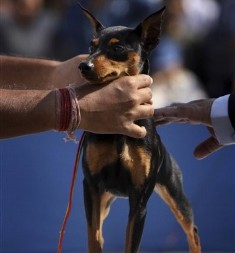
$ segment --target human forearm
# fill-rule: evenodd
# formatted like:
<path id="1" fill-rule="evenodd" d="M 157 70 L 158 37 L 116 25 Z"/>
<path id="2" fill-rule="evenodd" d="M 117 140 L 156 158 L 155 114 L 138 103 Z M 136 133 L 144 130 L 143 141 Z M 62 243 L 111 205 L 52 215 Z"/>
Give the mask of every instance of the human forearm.
<path id="1" fill-rule="evenodd" d="M 235 134 L 234 129 L 235 121 L 234 110 L 235 98 L 233 94 L 214 99 L 207 99 L 194 101 L 187 103 L 182 103 L 174 104 L 170 106 L 164 108 L 156 109 L 154 114 L 156 125 L 166 124 L 171 122 L 182 123 L 201 124 L 205 125 L 209 129 L 211 136 L 196 147 L 194 154 L 198 159 L 203 158 L 211 154 L 219 149 L 225 145 L 231 144 L 235 144 Z"/>
<path id="2" fill-rule="evenodd" d="M 56 116 L 55 112 L 55 108 L 56 100 L 54 91 L 22 90 L 16 90 L 0 89 L 0 138 L 6 138 L 35 133 L 46 131 L 50 130 L 55 128 Z"/>
<path id="3" fill-rule="evenodd" d="M 19 57 L 0 56 L 0 84 L 2 88 L 7 88 L 32 89 L 43 89 L 51 87 L 51 82 L 53 74 L 55 68 L 58 63 L 55 61 L 53 61 L 38 59 L 23 58 Z"/>
<path id="4" fill-rule="evenodd" d="M 137 138 L 145 137 L 146 129 L 135 124 L 136 120 L 150 117 L 153 115 L 152 98 L 152 93 L 150 87 L 152 80 L 149 76 L 143 75 L 128 77 L 123 77 L 110 83 L 109 85 L 94 85 L 87 83 L 83 85 L 74 85 L 69 88 L 56 90 L 55 89 L 45 90 L 0 89 L 0 138 L 7 138 L 46 131 L 55 129 L 61 131 L 71 131 L 70 126 L 77 128 L 96 133 L 117 134 L 122 134 Z M 67 73 L 70 84 L 77 74 L 72 75 L 73 67 L 68 69 L 62 64 L 63 68 Z M 65 63 L 71 66 L 77 66 L 77 57 L 68 61 L 76 61 Z M 69 99 L 67 91 L 74 87 L 75 97 L 73 92 Z M 67 78 L 62 79 L 62 72 L 57 79 L 64 82 Z M 74 112 L 78 114 L 74 118 Z M 76 104 L 76 109 L 73 105 Z"/>
<path id="5" fill-rule="evenodd" d="M 84 82 L 77 67 L 80 62 L 87 56 L 81 55 L 64 62 L 40 59 L 36 59 L 16 57 L 4 56 L 0 56 L 0 88 L 10 89 L 8 88 L 23 89 L 42 90 L 51 89 L 57 87 L 63 87 L 71 83 L 80 84 Z"/>
<path id="6" fill-rule="evenodd" d="M 197 100 L 186 103 L 175 103 L 169 106 L 161 108 L 155 109 L 154 116 L 156 125 L 161 125 L 175 122 L 176 123 L 184 123 L 199 124 L 203 124 L 209 127 L 211 127 L 212 126 L 210 114 L 211 114 L 211 107 L 213 103 L 214 99 L 200 99 L 202 100 Z"/>

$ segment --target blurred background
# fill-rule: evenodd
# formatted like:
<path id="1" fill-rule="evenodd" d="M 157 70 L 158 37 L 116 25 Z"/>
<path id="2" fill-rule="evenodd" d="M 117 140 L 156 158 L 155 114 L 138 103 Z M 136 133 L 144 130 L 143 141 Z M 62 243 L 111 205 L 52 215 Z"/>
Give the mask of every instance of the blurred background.
<path id="1" fill-rule="evenodd" d="M 83 0 L 79 1 L 94 14 L 106 26 L 114 25 L 137 26 L 140 21 L 163 6 L 167 7 L 160 44 L 151 54 L 151 74 L 154 79 L 153 90 L 155 108 L 178 102 L 186 102 L 196 99 L 221 96 L 235 91 L 235 0 L 229 0 L 114 0 Z M 51 132 L 47 133 L 0 141 L 0 253 L 47 253 L 56 252 L 60 228 L 66 208 L 74 159 L 77 146 L 73 143 L 64 143 L 63 134 Z M 194 147 L 208 135 L 207 130 L 200 126 L 173 125 L 158 128 L 158 131 L 167 148 L 175 157 L 182 169 L 185 190 L 194 208 L 195 220 L 200 232 L 203 252 L 235 252 L 235 146 L 229 146 L 206 159 L 198 161 L 192 155 Z M 89 22 L 80 9 L 76 0 L 0 0 L 0 54 L 55 59 L 63 61 L 81 53 L 88 53 L 88 44 L 92 36 L 92 30 Z M 152 195 L 148 207 L 148 213 L 140 252 L 188 251 L 185 236 L 169 210 L 157 195 Z M 65 234 L 64 253 L 86 252 L 86 226 L 82 193 L 82 174 L 80 166 L 72 214 Z M 121 252 L 124 246 L 125 230 L 128 213 L 128 201 L 122 199 L 116 201 L 104 226 L 105 252 Z"/>

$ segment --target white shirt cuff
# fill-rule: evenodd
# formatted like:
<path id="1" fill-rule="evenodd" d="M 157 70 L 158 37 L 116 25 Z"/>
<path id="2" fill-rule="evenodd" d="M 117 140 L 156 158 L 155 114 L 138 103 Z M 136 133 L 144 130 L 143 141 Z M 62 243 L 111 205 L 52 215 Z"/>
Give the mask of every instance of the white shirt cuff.
<path id="1" fill-rule="evenodd" d="M 235 131 L 231 124 L 228 113 L 228 100 L 230 95 L 225 95 L 214 100 L 211 110 L 211 116 L 212 124 L 217 140 L 218 138 L 219 143 L 225 145 L 234 144 L 235 142 Z"/>

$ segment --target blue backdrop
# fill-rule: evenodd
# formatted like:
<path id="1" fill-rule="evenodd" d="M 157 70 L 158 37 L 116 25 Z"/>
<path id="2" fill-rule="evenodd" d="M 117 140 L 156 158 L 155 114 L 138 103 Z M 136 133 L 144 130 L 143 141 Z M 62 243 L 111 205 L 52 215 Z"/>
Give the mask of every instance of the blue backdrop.
<path id="1" fill-rule="evenodd" d="M 63 140 L 64 134 L 51 132 L 48 133 L 0 141 L 0 246 L 0 253 L 47 253 L 56 252 L 57 244 L 61 225 L 67 205 L 71 177 L 77 146 L 71 142 L 65 144 Z M 208 135 L 205 127 L 182 125 L 172 125 L 159 128 L 159 132 L 167 148 L 174 156 L 182 169 L 184 177 L 184 187 L 194 209 L 196 223 L 199 229 L 203 252 L 210 251 L 235 252 L 235 146 L 226 147 L 206 159 L 199 161 L 193 157 L 193 148 Z M 148 205 L 148 213 L 141 247 L 141 251 L 174 250 L 187 250 L 187 242 L 184 234 L 168 208 L 157 195 L 153 194 Z M 83 177 L 80 165 L 75 191 L 73 208 L 66 231 L 64 245 L 64 253 L 75 252 L 86 252 L 86 223 L 84 215 L 82 184 Z M 125 234 L 128 212 L 128 200 L 120 199 L 113 204 L 110 214 L 104 224 L 105 252 L 123 250 Z"/>

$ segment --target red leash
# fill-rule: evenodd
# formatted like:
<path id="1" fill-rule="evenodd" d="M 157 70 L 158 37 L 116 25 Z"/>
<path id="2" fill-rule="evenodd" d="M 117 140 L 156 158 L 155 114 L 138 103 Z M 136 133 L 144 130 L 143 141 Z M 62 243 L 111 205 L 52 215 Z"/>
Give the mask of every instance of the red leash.
<path id="1" fill-rule="evenodd" d="M 79 162 L 83 143 L 85 135 L 85 132 L 83 132 L 81 138 L 79 142 L 74 165 L 72 178 L 70 188 L 69 198 L 67 208 L 62 225 L 59 238 L 57 253 L 62 253 L 63 242 L 65 230 L 67 223 L 72 207 L 73 196 L 75 184 L 77 174 L 78 170 L 78 166 Z"/>

